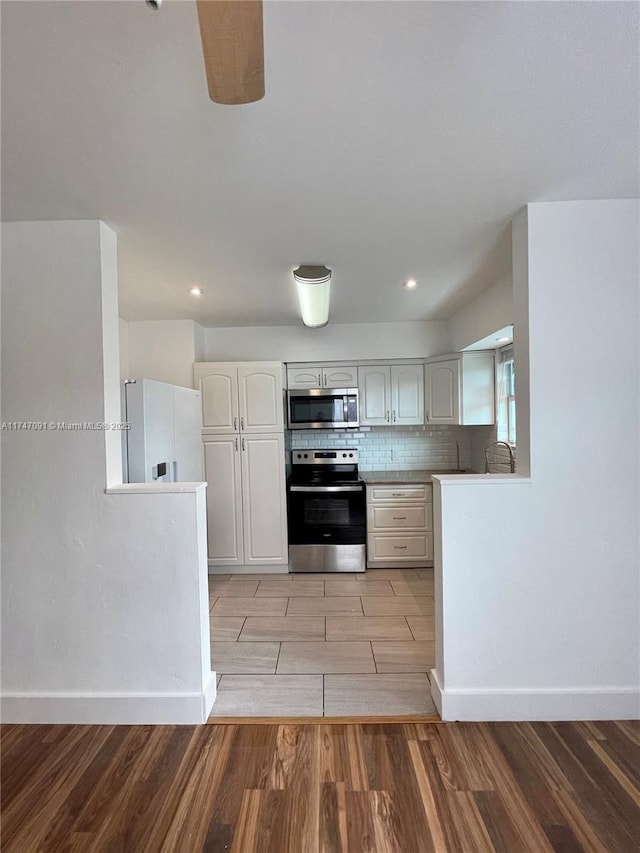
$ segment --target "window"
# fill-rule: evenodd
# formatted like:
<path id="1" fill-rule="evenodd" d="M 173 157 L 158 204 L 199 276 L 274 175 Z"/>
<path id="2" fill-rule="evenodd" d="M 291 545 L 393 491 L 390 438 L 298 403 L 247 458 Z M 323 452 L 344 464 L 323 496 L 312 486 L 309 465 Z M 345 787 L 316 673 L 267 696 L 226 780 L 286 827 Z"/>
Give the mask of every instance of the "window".
<path id="1" fill-rule="evenodd" d="M 511 345 L 497 352 L 497 440 L 508 442 L 511 446 L 515 447 L 516 443 L 515 378 L 514 355 L 513 345 Z"/>

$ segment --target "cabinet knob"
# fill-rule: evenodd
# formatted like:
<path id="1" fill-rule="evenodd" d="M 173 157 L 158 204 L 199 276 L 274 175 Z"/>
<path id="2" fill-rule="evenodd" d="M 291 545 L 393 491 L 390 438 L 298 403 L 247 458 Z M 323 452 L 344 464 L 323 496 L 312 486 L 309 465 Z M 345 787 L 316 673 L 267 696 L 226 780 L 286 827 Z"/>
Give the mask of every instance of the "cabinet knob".
<path id="1" fill-rule="evenodd" d="M 234 431 L 237 431 L 237 417 L 234 417 L 233 426 Z"/>
<path id="2" fill-rule="evenodd" d="M 318 387 L 320 387 L 322 383 L 321 382 L 321 375 L 319 372 L 318 377 Z"/>
<path id="3" fill-rule="evenodd" d="M 240 418 L 241 430 L 244 430 L 244 418 L 242 417 Z"/>
<path id="4" fill-rule="evenodd" d="M 393 517 L 394 520 L 406 520 L 406 517 Z"/>
<path id="5" fill-rule="evenodd" d="M 386 412 L 386 421 L 389 422 L 390 420 L 390 413 L 388 409 Z"/>
<path id="6" fill-rule="evenodd" d="M 239 446 L 238 439 L 236 436 L 235 443 L 235 448 L 237 452 L 239 448 Z"/>
<path id="7" fill-rule="evenodd" d="M 397 411 L 393 410 L 393 421 L 395 424 L 396 420 L 396 412 Z"/>
<path id="8" fill-rule="evenodd" d="M 404 546 L 394 546 L 394 549 L 399 550 L 403 550 L 407 549 L 408 546 L 406 545 L 402 545 Z"/>

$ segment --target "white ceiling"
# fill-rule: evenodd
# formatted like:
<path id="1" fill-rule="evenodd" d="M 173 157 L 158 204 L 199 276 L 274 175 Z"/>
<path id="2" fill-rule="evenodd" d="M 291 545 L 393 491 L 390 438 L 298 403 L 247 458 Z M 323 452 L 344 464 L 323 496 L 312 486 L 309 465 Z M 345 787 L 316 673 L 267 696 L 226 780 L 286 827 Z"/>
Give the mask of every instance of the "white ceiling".
<path id="1" fill-rule="evenodd" d="M 508 325 L 477 341 L 463 348 L 463 351 L 481 351 L 485 350 L 498 349 L 508 344 L 513 342 L 513 325 Z"/>
<path id="2" fill-rule="evenodd" d="M 194 2 L 167 0 L 156 14 L 142 2 L 2 2 L 2 199 L 4 220 L 101 218 L 118 233 L 121 312 L 126 319 L 193 318 L 208 326 L 300 323 L 291 271 L 298 263 L 325 263 L 333 269 L 331 323 L 444 318 L 510 270 L 510 218 L 527 201 L 621 197 L 639 195 L 638 3 L 559 2 L 265 2 L 264 20 L 267 95 L 262 102 L 246 106 L 219 106 L 208 101 Z M 417 291 L 404 291 L 400 283 L 411 275 L 420 281 Z M 200 300 L 187 293 L 195 283 L 206 290 Z"/>

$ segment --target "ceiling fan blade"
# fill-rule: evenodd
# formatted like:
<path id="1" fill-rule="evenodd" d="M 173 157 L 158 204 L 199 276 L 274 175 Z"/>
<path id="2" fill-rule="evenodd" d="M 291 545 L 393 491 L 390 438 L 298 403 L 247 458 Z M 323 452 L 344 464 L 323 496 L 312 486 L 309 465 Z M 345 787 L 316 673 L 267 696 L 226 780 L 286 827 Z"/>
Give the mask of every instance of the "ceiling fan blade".
<path id="1" fill-rule="evenodd" d="M 197 0 L 198 12 L 209 94 L 211 99 L 216 103 L 233 105 L 250 103 L 260 100 L 265 94 L 264 77 L 263 8 L 262 0 Z"/>

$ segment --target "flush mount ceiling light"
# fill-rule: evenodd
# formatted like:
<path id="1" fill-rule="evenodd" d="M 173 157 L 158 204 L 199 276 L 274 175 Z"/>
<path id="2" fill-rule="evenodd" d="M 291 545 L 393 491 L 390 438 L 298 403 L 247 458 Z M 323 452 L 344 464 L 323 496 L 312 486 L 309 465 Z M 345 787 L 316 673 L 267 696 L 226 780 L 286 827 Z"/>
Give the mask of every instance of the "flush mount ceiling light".
<path id="1" fill-rule="evenodd" d="M 406 289 L 411 290 L 416 288 L 417 286 L 417 282 L 415 279 L 411 278 L 409 279 L 403 283 L 403 287 Z"/>
<path id="2" fill-rule="evenodd" d="M 199 296 L 203 295 L 204 292 L 202 288 L 200 287 L 195 286 L 195 287 L 190 288 L 189 293 L 193 296 Z"/>
<path id="3" fill-rule="evenodd" d="M 324 266 L 302 265 L 293 271 L 303 323 L 310 328 L 316 328 L 324 326 L 328 323 L 329 311 L 331 270 Z"/>

